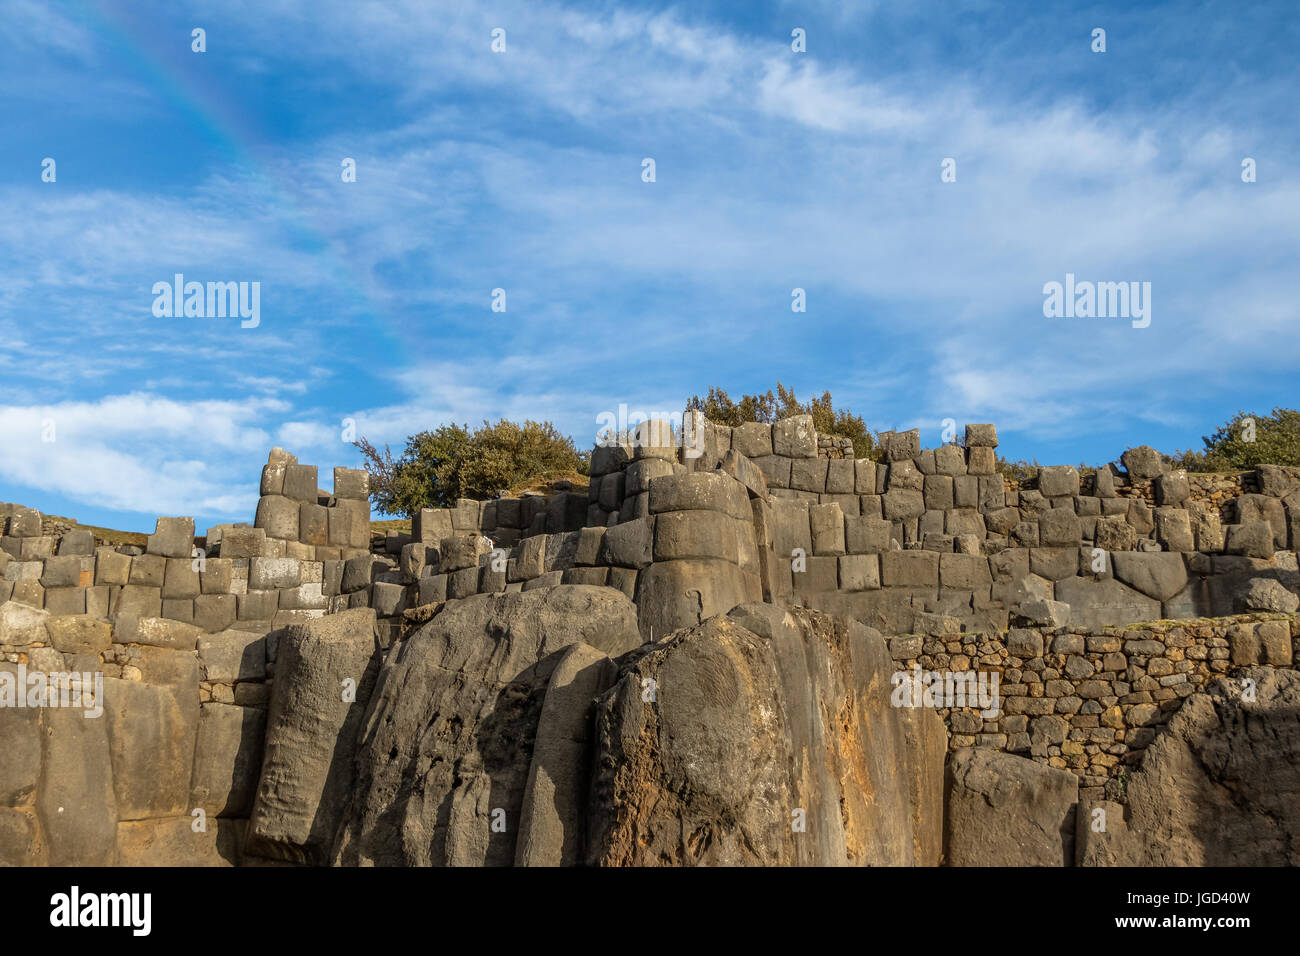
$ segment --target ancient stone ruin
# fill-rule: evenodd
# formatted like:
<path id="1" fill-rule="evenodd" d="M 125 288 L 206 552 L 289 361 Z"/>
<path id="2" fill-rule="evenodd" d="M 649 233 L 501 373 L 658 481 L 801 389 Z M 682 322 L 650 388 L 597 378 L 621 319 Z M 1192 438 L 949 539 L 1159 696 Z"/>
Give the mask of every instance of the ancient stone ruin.
<path id="1" fill-rule="evenodd" d="M 1299 633 L 1300 470 L 1265 465 L 1235 476 L 1174 474 L 1146 447 L 1085 478 L 1073 467 L 1045 467 L 1024 483 L 997 473 L 993 425 L 967 425 L 963 443 L 921 450 L 917 431 L 884 434 L 882 461 L 854 460 L 850 443 L 816 434 L 809 416 L 727 429 L 688 412 L 683 444 L 650 423 L 593 452 L 589 493 L 563 491 L 421 511 L 408 533 L 372 534 L 365 472 L 335 468 L 332 492 L 319 489 L 317 469 L 276 448 L 263 471 L 254 523 L 216 526 L 197 539 L 192 519 L 162 517 L 144 547 L 112 545 L 20 506 L 0 504 L 0 863 L 24 865 L 278 864 L 337 865 L 1192 865 L 1300 863 L 1300 677 L 1293 666 Z"/>

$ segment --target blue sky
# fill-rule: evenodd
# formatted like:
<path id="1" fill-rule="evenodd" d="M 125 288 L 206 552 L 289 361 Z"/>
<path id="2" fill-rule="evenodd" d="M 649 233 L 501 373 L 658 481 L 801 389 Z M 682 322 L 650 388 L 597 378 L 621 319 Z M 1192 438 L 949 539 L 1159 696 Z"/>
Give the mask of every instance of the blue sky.
<path id="1" fill-rule="evenodd" d="M 1297 179 L 1300 9 L 1295 3 L 617 3 L 232 0 L 210 3 L 9 0 L 0 27 L 0 209 L 0 497 L 93 523 L 149 531 L 155 514 L 194 514 L 199 524 L 252 518 L 260 466 L 276 443 L 322 469 L 360 463 L 341 431 L 345 418 L 379 445 L 450 420 L 547 418 L 589 447 L 602 411 L 679 410 L 689 396 L 720 384 L 734 395 L 784 382 L 802 396 L 826 389 L 877 428 L 920 427 L 924 446 L 938 445 L 943 419 L 998 423 L 1003 455 L 1050 462 L 1109 462 L 1133 444 L 1191 448 L 1235 411 L 1300 406 L 1300 183 Z M 261 282 L 261 320 L 154 317 L 152 286 L 180 271 L 188 280 Z M 1065 278 L 1152 283 L 1152 320 L 1044 318 L 1042 286 Z M 792 288 L 806 289 L 807 313 L 790 311 Z M 941 161 L 956 159 L 957 182 L 940 182 Z M 343 158 L 357 160 L 357 182 L 340 181 Z M 507 312 L 490 311 L 492 289 L 506 289 Z M 206 29 L 206 53 L 191 52 L 192 28 Z M 1256 160 L 1257 182 L 1241 182 L 1242 158 Z M 792 29 L 806 30 L 807 53 L 791 51 Z M 1106 29 L 1106 53 L 1091 52 L 1093 28 Z M 43 158 L 56 159 L 57 181 L 41 182 Z M 641 181 L 643 158 L 655 159 L 656 182 Z M 506 52 L 490 49 L 496 27 L 506 30 Z"/>

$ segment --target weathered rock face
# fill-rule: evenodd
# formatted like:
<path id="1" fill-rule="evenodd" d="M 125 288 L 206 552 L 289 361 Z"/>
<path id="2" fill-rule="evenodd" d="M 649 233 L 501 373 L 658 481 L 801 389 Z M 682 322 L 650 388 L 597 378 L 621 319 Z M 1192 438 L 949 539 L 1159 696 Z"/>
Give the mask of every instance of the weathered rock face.
<path id="1" fill-rule="evenodd" d="M 564 822 L 572 819 L 578 795 L 573 769 L 563 764 L 582 748 L 566 748 L 566 740 L 583 736 L 582 695 L 601 688 L 600 656 L 620 655 L 640 644 L 634 605 L 618 590 L 590 586 L 560 586 L 454 600 L 391 655 L 381 672 L 359 747 L 354 795 L 334 853 L 335 863 L 371 865 L 513 865 L 524 810 L 530 838 L 520 852 L 549 863 L 576 846 Z M 537 773 L 531 773 L 533 800 L 526 799 L 538 736 L 543 742 Z M 548 822 L 541 819 L 546 792 L 559 796 Z M 569 649 L 586 644 L 583 656 L 565 659 Z"/>
<path id="2" fill-rule="evenodd" d="M 643 648 L 597 705 L 596 758 L 587 861 L 597 865 L 937 864 L 941 829 L 941 771 L 947 733 L 935 713 L 890 707 L 892 663 L 880 635 L 857 623 L 844 623 L 809 610 L 750 604 Z"/>
<path id="3" fill-rule="evenodd" d="M 1078 785 L 1078 778 L 1067 771 L 1046 767 L 1024 758 L 988 749 L 967 748 L 954 753 L 949 766 L 950 779 L 946 811 L 947 863 L 954 866 L 1064 866 L 1073 864 Z"/>
<path id="4" fill-rule="evenodd" d="M 262 771 L 249 824 L 248 852 L 264 857 L 307 863 L 326 863 L 336 827 L 352 783 L 356 737 L 373 684 L 379 658 L 372 609 L 355 609 L 289 627 L 279 643 L 276 677 L 268 718 Z"/>
<path id="5" fill-rule="evenodd" d="M 1300 674 L 1292 670 L 1252 667 L 1217 682 L 1208 692 L 1191 695 L 1147 749 L 1140 765 L 1127 784 L 1127 811 L 1117 803 L 1103 803 L 1080 814 L 1080 865 L 1181 866 L 1296 865 L 1300 862 Z M 1094 831 L 1095 809 L 1105 810 L 1105 830 Z M 1253 682 L 1254 701 L 1248 699 L 1247 681 Z"/>

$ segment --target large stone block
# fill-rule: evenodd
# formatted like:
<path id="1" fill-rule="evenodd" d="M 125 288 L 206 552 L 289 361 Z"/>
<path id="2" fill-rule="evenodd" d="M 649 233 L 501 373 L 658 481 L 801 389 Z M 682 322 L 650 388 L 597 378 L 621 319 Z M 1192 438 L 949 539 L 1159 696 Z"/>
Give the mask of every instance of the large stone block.
<path id="1" fill-rule="evenodd" d="M 1040 468 L 1038 476 L 1038 491 L 1047 498 L 1053 498 L 1065 496 L 1078 496 L 1080 489 L 1080 479 L 1077 469 L 1073 466 L 1047 466 Z"/>
<path id="2" fill-rule="evenodd" d="M 46 845 L 46 860 L 54 866 L 107 866 L 113 863 L 118 818 L 114 788 L 114 768 L 110 752 L 106 719 L 88 719 L 82 711 L 65 708 L 45 708 L 43 712 L 44 727 L 41 778 L 36 791 L 35 807 Z"/>
<path id="3" fill-rule="evenodd" d="M 743 574 L 735 564 L 726 561 L 698 559 L 692 560 L 658 562 L 641 571 L 638 577 L 636 601 L 641 634 L 649 641 L 654 634 L 661 637 L 680 627 L 691 626 L 712 615 L 724 613 L 751 597 Z"/>
<path id="4" fill-rule="evenodd" d="M 40 512 L 33 509 L 18 507 L 8 518 L 8 535 L 16 538 L 40 537 L 42 530 L 42 517 Z"/>
<path id="5" fill-rule="evenodd" d="M 58 556 L 46 559 L 43 564 L 43 570 L 40 577 L 40 582 L 44 588 L 66 587 L 76 587 L 80 584 L 82 562 L 79 556 Z"/>
<path id="6" fill-rule="evenodd" d="M 340 832 L 333 861 L 345 865 L 512 865 L 518 858 L 520 827 L 548 685 L 568 647 L 583 642 L 605 655 L 618 656 L 637 646 L 636 613 L 630 601 L 612 588 L 563 585 L 517 593 L 482 595 L 449 604 L 426 625 L 406 639 L 401 655 L 390 655 L 377 688 L 355 764 L 357 773 L 348 815 Z M 548 744 L 575 727 L 575 722 L 562 722 L 564 729 L 542 731 L 542 761 L 559 759 L 574 751 L 553 750 Z M 571 779 L 576 767 L 547 766 L 550 779 Z M 584 726 L 581 692 L 575 689 L 576 727 Z M 533 812 L 551 809 L 564 816 L 563 804 L 537 808 L 538 792 L 534 784 Z M 496 808 L 503 812 L 506 828 L 493 827 Z"/>
<path id="7" fill-rule="evenodd" d="M 148 536 L 147 553 L 176 558 L 191 558 L 194 541 L 194 521 L 192 517 L 159 517 L 156 522 L 156 532 Z"/>
<path id="8" fill-rule="evenodd" d="M 1052 508 L 1040 515 L 1038 519 L 1040 542 L 1044 547 L 1076 547 L 1080 545 L 1082 532 L 1079 518 L 1072 510 L 1064 508 Z"/>
<path id="9" fill-rule="evenodd" d="M 953 444 L 945 444 L 934 450 L 936 474 L 951 477 L 957 477 L 966 475 L 966 468 L 965 453 L 960 446 Z"/>
<path id="10" fill-rule="evenodd" d="M 300 501 L 286 496 L 277 496 L 272 495 L 260 497 L 255 518 L 255 527 L 263 530 L 268 538 L 297 541 L 299 530 Z"/>
<path id="11" fill-rule="evenodd" d="M 965 447 L 985 447 L 996 448 L 998 444 L 996 428 L 993 424 L 967 424 L 965 428 Z"/>
<path id="12" fill-rule="evenodd" d="M 655 542 L 655 528 L 656 518 L 644 517 L 621 523 L 608 528 L 601 541 L 598 558 L 601 564 L 640 569 L 648 566 L 653 558 Z M 693 514 L 696 512 L 678 512 L 685 514 Z"/>
<path id="13" fill-rule="evenodd" d="M 725 514 L 711 511 L 681 511 L 662 514 L 654 518 L 654 560 L 714 558 L 735 563 L 739 561 L 739 547 L 736 521 Z M 619 528 L 629 525 L 621 525 L 607 530 L 606 535 L 615 534 Z"/>
<path id="14" fill-rule="evenodd" d="M 251 810 L 258 782 L 265 736 L 267 711 L 263 708 L 241 707 L 218 703 L 205 703 L 201 705 L 195 751 L 191 801 L 193 806 L 203 808 L 210 817 L 246 817 Z"/>
<path id="15" fill-rule="evenodd" d="M 809 519 L 814 554 L 822 555 L 841 555 L 845 553 L 845 521 L 843 512 L 837 503 L 811 505 L 809 509 Z"/>
<path id="16" fill-rule="evenodd" d="M 42 735 L 38 720 L 43 709 L 36 707 L 16 707 L 12 705 L 20 694 L 25 700 L 28 690 L 19 682 L 20 676 L 17 664 L 0 663 L 0 680 L 9 686 L 5 705 L 0 707 L 0 736 L 4 749 L 4 759 L 0 761 L 0 807 L 25 805 L 36 790 L 41 772 Z M 8 862 L 0 855 L 0 863 Z"/>
<path id="17" fill-rule="evenodd" d="M 1253 521 L 1247 524 L 1236 524 L 1227 526 L 1226 531 L 1225 551 L 1230 555 L 1239 555 L 1266 560 L 1272 558 L 1274 551 L 1273 529 L 1266 521 Z"/>
<path id="18" fill-rule="evenodd" d="M 120 620 L 124 618 L 159 618 L 161 614 L 161 589 L 157 587 L 148 587 L 133 585 L 128 585 L 120 589 L 110 609 L 110 615 Z M 133 563 L 133 570 L 140 557 L 138 555 Z"/>
<path id="19" fill-rule="evenodd" d="M 187 599 L 197 597 L 201 592 L 199 572 L 195 568 L 193 558 L 167 558 L 162 593 L 163 599 Z"/>
<path id="20" fill-rule="evenodd" d="M 222 558 L 234 559 L 260 557 L 267 553 L 266 530 L 261 527 L 232 527 L 223 532 L 219 550 Z"/>
<path id="21" fill-rule="evenodd" d="M 877 590 L 881 585 L 879 562 L 879 557 L 875 554 L 848 554 L 838 558 L 839 589 L 847 591 Z"/>
<path id="22" fill-rule="evenodd" d="M 358 499 L 367 499 L 369 495 L 369 473 L 363 469 L 354 469 L 343 467 L 335 467 L 333 471 L 333 493 L 335 498 Z"/>
<path id="23" fill-rule="evenodd" d="M 97 548 L 95 563 L 95 585 L 113 585 L 122 586 L 128 583 L 132 559 L 130 555 L 122 554 L 110 548 Z"/>
<path id="24" fill-rule="evenodd" d="M 1072 624 L 1095 627 L 1159 620 L 1163 614 L 1160 603 L 1114 579 L 1094 580 L 1082 577 L 1068 577 L 1055 584 L 1055 599 L 1070 605 Z M 1112 559 L 1119 555 L 1113 554 Z"/>
<path id="25" fill-rule="evenodd" d="M 829 465 L 828 459 L 822 458 L 794 459 L 791 464 L 790 487 L 795 490 L 811 492 L 820 494 L 826 491 L 826 481 Z"/>
<path id="26" fill-rule="evenodd" d="M 536 734 L 520 815 L 519 834 L 515 846 L 515 866 L 554 866 L 581 863 L 586 837 L 593 701 L 613 683 L 618 669 L 606 654 L 580 642 L 567 648 L 549 679 L 536 727 Z"/>
<path id="27" fill-rule="evenodd" d="M 918 429 L 913 429 L 905 432 L 885 432 L 880 435 L 885 460 L 891 462 L 916 459 L 920 454 L 920 438 Z"/>
<path id="28" fill-rule="evenodd" d="M 1248 524 L 1254 522 L 1265 522 L 1272 528 L 1275 549 L 1284 549 L 1287 545 L 1287 523 L 1285 509 L 1282 501 L 1276 498 L 1260 494 L 1243 494 L 1232 501 L 1237 524 Z"/>
<path id="29" fill-rule="evenodd" d="M 935 552 L 919 551 L 889 551 L 881 555 L 882 573 L 882 582 L 885 587 L 928 588 L 939 588 L 939 555 Z"/>
<path id="30" fill-rule="evenodd" d="M 189 814 L 190 781 L 199 713 L 198 688 L 147 684 L 142 682 L 106 678 L 105 683 L 105 718 L 112 761 L 112 775 L 119 821 Z"/>
<path id="31" fill-rule="evenodd" d="M 891 520 L 906 520 L 920 517 L 926 510 L 923 494 L 919 491 L 904 489 L 890 489 L 883 497 L 883 509 L 885 518 Z"/>
<path id="32" fill-rule="evenodd" d="M 292 558 L 279 558 L 260 557 L 251 559 L 249 567 L 249 588 L 256 590 L 271 590 L 296 587 L 301 583 L 301 562 Z"/>
<path id="33" fill-rule="evenodd" d="M 691 472 L 666 476 L 651 481 L 649 495 L 649 513 L 654 514 L 677 511 L 698 510 L 720 511 L 734 518 L 747 521 L 751 518 L 748 494 L 744 486 L 728 474 L 716 472 Z"/>
<path id="34" fill-rule="evenodd" d="M 892 522 L 876 517 L 864 516 L 849 516 L 844 519 L 846 550 L 852 554 L 877 554 L 889 550 L 892 531 Z"/>
<path id="35" fill-rule="evenodd" d="M 316 545 L 325 546 L 329 545 L 328 520 L 328 508 L 314 502 L 300 502 L 298 540 L 305 543 Z"/>
<path id="36" fill-rule="evenodd" d="M 1132 478 L 1142 480 L 1153 479 L 1164 471 L 1166 466 L 1160 453 L 1149 446 L 1144 445 L 1126 450 L 1121 457 L 1121 462 L 1124 468 Z"/>
<path id="37" fill-rule="evenodd" d="M 963 748 L 952 753 L 949 766 L 949 786 L 946 811 L 947 864 L 957 866 L 1068 866 L 1074 863 L 1074 833 L 1078 794 L 1078 777 L 1069 772 L 1048 767 L 1025 758 L 984 748 Z"/>
<path id="38" fill-rule="evenodd" d="M 791 458 L 814 458 L 817 453 L 818 437 L 811 415 L 794 415 L 776 422 L 772 427 L 772 445 L 774 454 Z"/>
<path id="39" fill-rule="evenodd" d="M 146 554 L 134 556 L 131 562 L 128 583 L 129 585 L 162 589 L 166 570 L 166 558 L 159 555 Z"/>
<path id="40" fill-rule="evenodd" d="M 1161 506 L 1172 507 L 1184 504 L 1190 496 L 1190 486 L 1185 471 L 1165 473 L 1157 477 L 1154 483 L 1154 487 L 1157 504 Z"/>
<path id="41" fill-rule="evenodd" d="M 304 502 L 316 503 L 318 496 L 318 471 L 316 466 L 305 465 L 294 463 L 286 466 L 283 487 L 283 496 L 299 503 Z"/>
<path id="42" fill-rule="evenodd" d="M 197 644 L 201 678 L 210 682 L 231 683 L 248 680 L 263 680 L 266 675 L 266 642 L 265 635 L 235 630 L 225 630 L 200 637 Z"/>
<path id="43" fill-rule="evenodd" d="M 890 707 L 888 675 L 894 668 L 880 635 L 865 627 L 805 611 L 747 604 L 727 616 L 674 635 L 634 660 L 596 706 L 596 792 L 610 797 L 593 807 L 586 863 L 597 865 L 656 865 L 668 860 L 690 865 L 913 865 L 939 862 L 943 756 L 947 738 L 938 715 Z M 644 701 L 641 690 L 648 679 L 662 689 L 654 702 Z M 794 831 L 787 808 L 801 809 L 806 831 Z M 697 832 L 715 833 L 711 841 L 692 838 Z"/>
<path id="44" fill-rule="evenodd" d="M 987 559 L 980 554 L 939 554 L 939 577 L 940 585 L 945 588 L 967 590 L 976 590 L 990 586 L 992 582 Z"/>
<path id="45" fill-rule="evenodd" d="M 854 463 L 855 475 L 855 493 L 862 496 L 870 496 L 876 493 L 877 476 L 876 478 L 877 463 L 870 459 L 856 459 Z"/>
<path id="46" fill-rule="evenodd" d="M 356 738 L 373 686 L 379 660 L 373 609 L 354 609 L 289 626 L 279 642 L 262 768 L 250 820 L 247 850 L 255 855 L 307 863 L 325 863 L 351 789 Z"/>
<path id="47" fill-rule="evenodd" d="M 924 482 L 923 496 L 927 510 L 948 510 L 954 508 L 953 482 L 951 477 L 937 474 L 926 476 Z"/>
<path id="48" fill-rule="evenodd" d="M 1196 550 L 1194 537 L 1189 513 L 1181 508 L 1161 507 L 1155 511 L 1155 531 L 1157 540 L 1170 552 L 1191 552 Z"/>
<path id="49" fill-rule="evenodd" d="M 773 437 L 773 425 L 762 423 L 748 422 L 732 428 L 731 448 L 740 454 L 752 459 L 762 456 L 774 454 Z"/>
<path id="50" fill-rule="evenodd" d="M 112 646 L 112 628 L 108 621 L 88 615 L 70 616 L 51 617 L 46 621 L 51 645 L 63 654 L 96 654 Z"/>

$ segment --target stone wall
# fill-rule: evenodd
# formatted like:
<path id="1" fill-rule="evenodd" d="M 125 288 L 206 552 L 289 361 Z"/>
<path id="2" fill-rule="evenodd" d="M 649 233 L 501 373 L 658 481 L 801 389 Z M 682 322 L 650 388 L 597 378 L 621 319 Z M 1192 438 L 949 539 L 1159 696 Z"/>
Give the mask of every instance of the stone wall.
<path id="1" fill-rule="evenodd" d="M 337 596 L 342 564 L 347 558 L 370 553 L 368 474 L 360 470 L 335 468 L 335 494 L 316 489 L 316 467 L 299 465 L 295 457 L 276 448 L 264 470 L 255 524 L 217 524 L 197 539 L 192 517 L 160 517 L 145 546 L 103 544 L 90 531 L 75 527 L 49 527 L 39 512 L 18 505 L 0 504 L 4 534 L 0 538 L 0 601 L 11 600 L 60 615 L 87 615 L 110 620 L 159 618 L 193 624 L 206 633 L 238 627 L 263 633 L 296 619 L 347 607 Z"/>
<path id="2" fill-rule="evenodd" d="M 262 635 L 231 629 L 209 635 L 194 625 L 159 618 L 110 620 L 84 615 L 56 614 L 11 601 L 0 605 L 0 737 L 5 755 L 0 764 L 0 862 L 13 865 L 219 865 L 237 860 L 261 765 L 268 695 L 275 664 L 275 643 Z M 61 706 L 30 697 L 33 675 L 58 686 Z M 23 699 L 6 699 L 17 688 Z"/>
<path id="3" fill-rule="evenodd" d="M 998 675 L 997 712 L 944 703 L 935 706 L 951 734 L 938 745 L 962 754 L 961 779 L 972 794 L 988 783 L 988 760 L 1013 759 L 1060 782 L 1062 806 L 1122 798 L 1123 780 L 1182 702 L 1221 676 L 1294 671 L 1300 598 L 1300 472 L 1266 465 L 1236 477 L 1169 474 L 1151 449 L 1136 449 L 1091 477 L 1068 466 L 1042 468 L 1031 482 L 1010 482 L 996 472 L 994 426 L 968 425 L 963 444 L 922 451 L 917 431 L 882 435 L 883 461 L 853 460 L 850 444 L 816 435 L 809 416 L 724 429 L 687 414 L 687 446 L 649 440 L 666 433 L 654 422 L 593 453 L 589 489 L 423 510 L 408 533 L 370 534 L 366 473 L 336 468 L 334 494 L 316 488 L 316 470 L 275 448 L 263 473 L 254 523 L 215 526 L 196 539 L 192 518 L 161 518 L 144 546 L 113 545 L 21 506 L 0 505 L 0 671 L 102 677 L 104 721 L 84 720 L 70 708 L 0 706 L 0 738 L 10 756 L 0 770 L 0 862 L 234 863 L 251 827 L 262 856 L 301 862 L 324 860 L 312 820 L 342 810 L 332 771 L 333 735 L 360 718 L 374 670 L 395 664 L 388 650 L 475 595 L 480 611 L 606 601 L 621 605 L 647 643 L 694 628 L 714 641 L 717 616 L 735 612 L 755 634 L 781 634 L 803 605 L 880 630 L 897 669 Z M 263 753 L 279 651 L 286 640 L 342 667 L 285 690 L 317 701 L 278 715 L 288 740 L 327 703 L 337 728 L 312 732 L 316 794 L 277 808 L 275 773 L 298 772 Z M 335 700 L 340 675 L 365 685 L 355 713 Z M 885 672 L 873 664 L 868 705 L 885 707 Z M 806 631 L 850 639 L 826 618 L 808 617 Z M 347 666 L 334 659 L 332 627 L 351 641 Z M 922 859 L 936 859 L 938 836 L 930 834 Z M 550 624 L 557 635 L 574 625 L 560 615 Z M 490 620 L 475 641 L 496 640 Z M 882 845 L 879 860 L 907 860 Z M 889 733 L 907 737 L 907 714 Z M 1042 860 L 1060 852 L 1051 844 L 1035 851 Z M 269 803 L 255 824 L 257 792 Z"/>
<path id="4" fill-rule="evenodd" d="M 1256 665 L 1292 669 L 1300 654 L 1300 617 L 1294 614 L 1251 614 L 1223 618 L 1152 622 L 1120 627 L 1013 628 L 1004 633 L 962 633 L 954 620 L 926 635 L 900 635 L 887 639 L 901 675 L 919 669 L 940 674 L 998 675 L 997 701 L 982 717 L 971 687 L 957 683 L 971 706 L 944 706 L 956 702 L 953 694 L 934 702 L 951 730 L 950 748 L 983 747 L 1017 754 L 1078 775 L 1085 796 L 1100 798 L 1106 785 L 1137 763 L 1159 729 L 1188 697 L 1219 677 Z M 906 704 L 930 706 L 923 699 Z M 935 693 L 946 693 L 941 683 Z"/>

